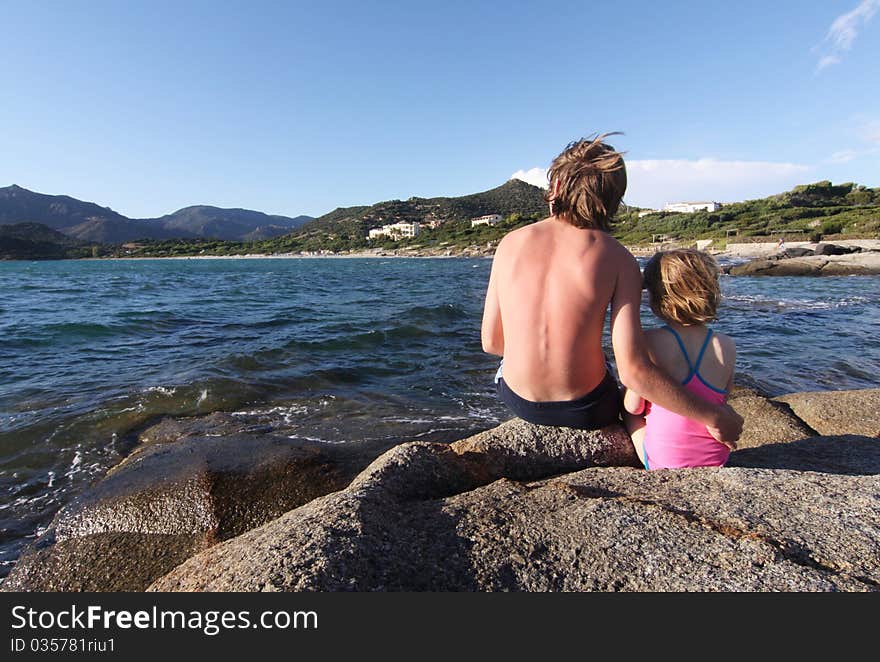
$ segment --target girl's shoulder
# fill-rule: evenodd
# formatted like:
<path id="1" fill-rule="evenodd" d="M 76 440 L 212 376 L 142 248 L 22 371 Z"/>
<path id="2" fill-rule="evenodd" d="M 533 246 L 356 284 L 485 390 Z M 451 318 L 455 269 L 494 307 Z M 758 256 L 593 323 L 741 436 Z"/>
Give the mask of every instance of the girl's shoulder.
<path id="1" fill-rule="evenodd" d="M 665 327 L 651 329 L 645 330 L 645 340 L 648 353 L 652 361 L 657 365 L 669 371 L 675 371 L 680 367 L 685 365 L 684 358 L 678 348 L 678 344 L 674 335 Z"/>
<path id="2" fill-rule="evenodd" d="M 678 341 L 673 333 L 667 327 L 659 327 L 645 330 L 645 338 L 649 351 L 654 355 L 661 356 L 678 355 Z M 736 358 L 736 344 L 733 338 L 726 334 L 712 329 L 713 334 L 710 345 L 713 353 L 726 363 L 728 358 Z"/>
<path id="3" fill-rule="evenodd" d="M 644 330 L 645 339 L 649 348 L 655 349 L 653 348 L 663 347 L 671 341 L 674 342 L 674 338 L 667 328 L 663 327 L 658 328 L 653 328 Z"/>
<path id="4" fill-rule="evenodd" d="M 726 334 L 714 331 L 713 335 L 713 339 L 718 345 L 723 355 L 736 353 L 736 344 L 734 339 L 730 336 Z"/>

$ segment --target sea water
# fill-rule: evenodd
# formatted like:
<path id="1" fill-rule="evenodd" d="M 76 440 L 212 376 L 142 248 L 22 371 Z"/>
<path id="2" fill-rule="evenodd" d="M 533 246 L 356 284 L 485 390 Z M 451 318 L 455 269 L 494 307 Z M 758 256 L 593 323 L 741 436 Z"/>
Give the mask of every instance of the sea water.
<path id="1" fill-rule="evenodd" d="M 450 441 L 493 426 L 511 416 L 495 398 L 492 380 L 498 360 L 480 351 L 480 319 L 491 259 L 217 259 L 0 262 L 0 574 L 4 576 L 24 545 L 48 525 L 56 511 L 130 451 L 139 430 L 164 416 L 194 416 L 221 410 L 292 437 L 335 443 L 420 440 Z M 880 387 L 880 277 L 770 278 L 722 277 L 724 299 L 715 328 L 734 336 L 738 345 L 737 381 L 776 394 L 796 391 Z M 646 305 L 642 307 L 646 326 L 657 325 Z"/>

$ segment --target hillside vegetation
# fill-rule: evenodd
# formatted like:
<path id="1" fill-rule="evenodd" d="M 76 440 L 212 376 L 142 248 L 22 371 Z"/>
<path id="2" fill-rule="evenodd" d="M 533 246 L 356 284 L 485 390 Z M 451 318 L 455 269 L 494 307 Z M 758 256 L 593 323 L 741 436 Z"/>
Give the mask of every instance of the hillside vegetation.
<path id="1" fill-rule="evenodd" d="M 362 250 L 369 248 L 422 247 L 447 248 L 451 251 L 471 246 L 485 246 L 512 229 L 539 219 L 546 215 L 547 206 L 541 189 L 519 180 L 510 180 L 503 185 L 487 191 L 460 197 L 418 198 L 386 201 L 369 206 L 339 208 L 308 223 L 288 234 L 263 241 L 243 242 L 225 242 L 198 240 L 145 242 L 136 255 L 171 256 L 207 254 L 211 255 L 260 254 Z M 389 238 L 367 241 L 369 229 L 404 221 L 423 223 L 421 233 L 413 239 L 395 241 Z M 482 226 L 470 228 L 471 218 L 492 213 L 502 214 L 504 221 L 496 227 Z M 442 224 L 433 230 L 426 226 L 430 221 L 438 221 Z"/>
<path id="2" fill-rule="evenodd" d="M 615 236 L 627 244 L 650 243 L 653 235 L 666 235 L 683 240 L 710 238 L 725 238 L 730 234 L 731 240 L 756 239 L 783 236 L 792 239 L 814 240 L 821 236 L 846 234 L 871 238 L 880 235 L 880 189 L 863 187 L 850 183 L 835 185 L 828 181 L 799 186 L 790 191 L 765 198 L 726 205 L 716 212 L 703 211 L 690 213 L 659 212 L 640 217 L 637 210 L 630 210 L 618 216 L 614 231 Z"/>
<path id="3" fill-rule="evenodd" d="M 265 244 L 265 248 L 284 247 L 294 248 L 302 246 L 299 250 L 327 249 L 332 250 L 367 247 L 366 237 L 370 229 L 399 222 L 417 222 L 425 224 L 435 221 L 442 222 L 441 227 L 434 230 L 423 229 L 422 238 L 445 239 L 447 235 L 470 226 L 470 219 L 487 214 L 530 216 L 543 213 L 547 208 L 543 198 L 543 190 L 520 180 L 510 180 L 503 185 L 487 191 L 460 197 L 410 198 L 404 201 L 394 200 L 382 202 L 366 207 L 340 208 L 314 220 L 287 236 Z"/>
<path id="4" fill-rule="evenodd" d="M 30 223 L 8 225 L 0 225 L 0 260 L 19 260 L 62 259 L 98 256 L 98 246 L 73 239 L 42 224 Z"/>

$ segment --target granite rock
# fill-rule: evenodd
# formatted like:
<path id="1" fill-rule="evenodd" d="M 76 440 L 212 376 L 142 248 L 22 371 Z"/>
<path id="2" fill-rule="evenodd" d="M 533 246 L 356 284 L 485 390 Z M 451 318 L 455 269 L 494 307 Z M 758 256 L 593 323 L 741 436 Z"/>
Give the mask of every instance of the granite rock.
<path id="1" fill-rule="evenodd" d="M 727 401 L 744 419 L 743 431 L 738 443 L 738 448 L 748 448 L 771 443 L 784 443 L 813 436 L 818 433 L 794 414 L 786 403 L 766 397 L 757 391 L 749 388 L 735 387 Z"/>
<path id="2" fill-rule="evenodd" d="M 865 390 L 808 392 L 791 394 L 775 398 L 775 401 L 786 405 L 801 419 L 820 434 L 825 435 L 855 434 L 873 437 L 880 437 L 880 389 L 863 389 Z"/>
<path id="3" fill-rule="evenodd" d="M 401 500 L 380 490 L 350 489 L 319 499 L 253 531 L 194 556 L 150 587 L 151 591 L 304 591 L 514 590 L 605 591 L 874 591 L 880 586 L 880 511 L 877 506 L 878 478 L 769 469 L 726 468 L 647 472 L 630 468 L 591 468 L 545 481 L 523 482 L 501 479 L 489 485 L 444 498 Z"/>
<path id="4" fill-rule="evenodd" d="M 147 584 L 197 551 L 247 531 L 317 497 L 343 488 L 373 457 L 358 456 L 357 449 L 319 445 L 271 436 L 232 435 L 204 437 L 186 436 L 173 443 L 164 440 L 142 446 L 114 468 L 99 483 L 59 511 L 47 533 L 25 552 L 3 585 L 4 590 L 98 590 L 106 577 L 114 577 L 104 590 L 143 590 Z M 122 552 L 143 548 L 143 554 Z M 112 545 L 119 553 L 106 553 Z"/>

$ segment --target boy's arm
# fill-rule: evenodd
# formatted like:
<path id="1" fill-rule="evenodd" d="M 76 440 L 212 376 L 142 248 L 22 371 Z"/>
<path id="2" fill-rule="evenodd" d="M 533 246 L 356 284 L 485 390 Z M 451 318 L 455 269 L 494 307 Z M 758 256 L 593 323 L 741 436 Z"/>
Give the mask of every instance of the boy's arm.
<path id="1" fill-rule="evenodd" d="M 647 400 L 682 416 L 698 421 L 706 426 L 711 435 L 732 449 L 742 430 L 743 419 L 729 405 L 717 406 L 705 401 L 686 390 L 653 364 L 649 359 L 644 335 L 641 327 L 639 310 L 641 299 L 642 280 L 638 265 L 633 257 L 629 256 L 619 270 L 614 294 L 611 303 L 611 329 L 612 343 L 620 379 L 626 387 L 635 391 Z"/>
<path id="2" fill-rule="evenodd" d="M 500 356 L 504 356 L 504 338 L 500 307 L 497 289 L 497 278 L 498 250 L 493 261 L 484 307 L 481 330 L 482 347 L 484 352 Z"/>

